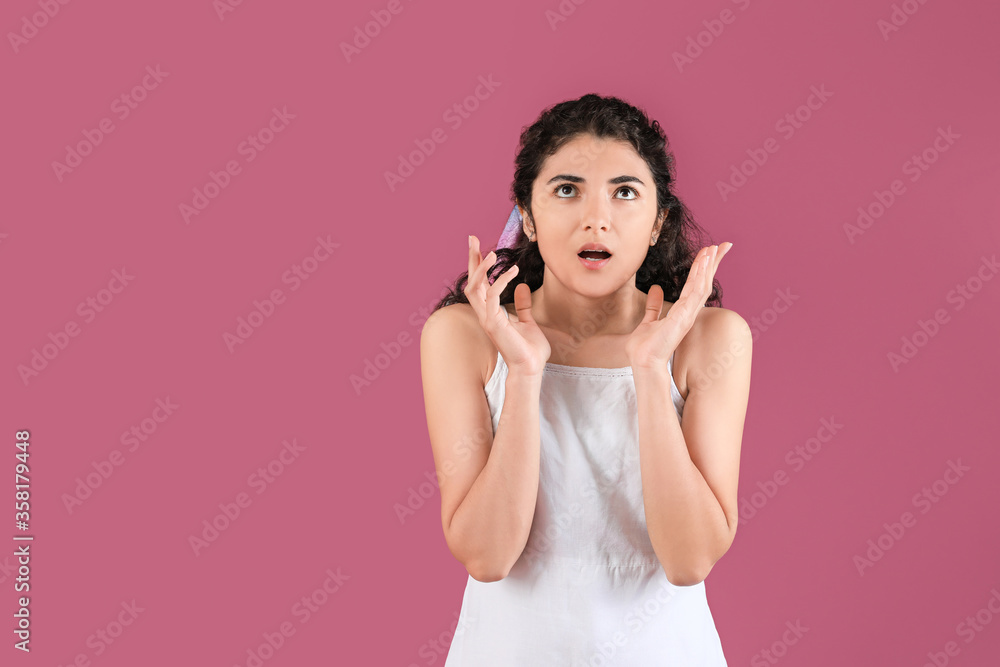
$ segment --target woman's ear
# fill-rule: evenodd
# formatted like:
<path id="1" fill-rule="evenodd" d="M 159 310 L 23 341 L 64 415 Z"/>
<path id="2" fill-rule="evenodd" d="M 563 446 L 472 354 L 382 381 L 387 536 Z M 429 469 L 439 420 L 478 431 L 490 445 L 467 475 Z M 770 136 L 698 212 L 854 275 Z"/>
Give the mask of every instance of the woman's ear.
<path id="1" fill-rule="evenodd" d="M 661 231 L 667 215 L 668 209 L 664 209 L 654 224 L 653 230 L 651 236 L 651 245 L 655 245 Z"/>
<path id="2" fill-rule="evenodd" d="M 519 205 L 518 206 L 519 213 L 522 218 L 522 229 L 525 235 L 530 239 L 532 239 L 534 235 L 534 231 L 533 224 L 529 224 L 529 220 L 526 209 Z"/>

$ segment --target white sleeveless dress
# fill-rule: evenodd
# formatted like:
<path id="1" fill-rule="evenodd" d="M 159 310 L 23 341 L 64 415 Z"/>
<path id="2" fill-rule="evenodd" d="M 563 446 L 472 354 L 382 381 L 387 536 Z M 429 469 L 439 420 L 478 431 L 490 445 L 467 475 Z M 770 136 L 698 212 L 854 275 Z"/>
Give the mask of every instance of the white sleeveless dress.
<path id="1" fill-rule="evenodd" d="M 525 549 L 505 579 L 487 583 L 468 578 L 455 634 L 444 667 L 610 667 L 723 667 L 727 665 L 703 584 L 681 587 L 671 585 L 657 559 L 646 529 L 640 471 L 636 390 L 631 367 L 608 369 L 547 364 L 542 377 L 540 396 L 540 481 L 535 513 Z M 498 352 L 496 367 L 485 388 L 495 434 L 504 402 L 507 366 Z M 673 407 L 681 418 L 684 401 L 672 378 L 672 357 L 669 363 Z"/>

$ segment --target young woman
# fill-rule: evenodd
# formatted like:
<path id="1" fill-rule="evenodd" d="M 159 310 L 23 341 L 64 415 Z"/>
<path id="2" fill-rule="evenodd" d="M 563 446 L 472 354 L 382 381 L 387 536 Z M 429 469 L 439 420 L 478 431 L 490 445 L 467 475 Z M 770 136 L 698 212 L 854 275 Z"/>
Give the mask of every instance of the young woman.
<path id="1" fill-rule="evenodd" d="M 704 579 L 729 548 L 736 533 L 739 457 L 750 384 L 751 332 L 739 314 L 722 308 L 715 272 L 732 243 L 695 248 L 691 237 L 699 229 L 673 190 L 673 159 L 659 123 L 620 99 L 590 94 L 549 108 L 521 134 L 512 193 L 522 223 L 515 242 L 482 257 L 477 237 L 469 236 L 468 268 L 426 321 L 421 336 L 421 365 L 428 427 L 441 493 L 443 530 L 449 549 L 470 573 L 446 667 L 597 665 L 716 667 L 727 665 L 706 596 Z"/>

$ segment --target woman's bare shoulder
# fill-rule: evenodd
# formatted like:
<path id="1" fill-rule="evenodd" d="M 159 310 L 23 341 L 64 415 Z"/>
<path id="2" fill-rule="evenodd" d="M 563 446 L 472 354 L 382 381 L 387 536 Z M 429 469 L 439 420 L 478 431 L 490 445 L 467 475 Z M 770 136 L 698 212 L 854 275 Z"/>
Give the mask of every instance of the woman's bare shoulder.
<path id="1" fill-rule="evenodd" d="M 714 342 L 728 342 L 735 335 L 751 331 L 748 323 L 735 311 L 720 307 L 707 307 L 703 309 L 692 328 L 698 327 L 701 339 L 707 338 Z"/>
<path id="2" fill-rule="evenodd" d="M 725 351 L 737 346 L 749 345 L 751 341 L 750 328 L 744 319 L 735 311 L 720 307 L 703 307 L 696 318 L 692 327 L 676 349 L 673 367 L 674 378 L 682 397 L 687 398 L 689 386 L 699 373 L 704 372 L 712 363 L 725 356 Z"/>
<path id="3" fill-rule="evenodd" d="M 713 364 L 732 362 L 733 355 L 739 356 L 745 351 L 749 351 L 752 345 L 752 336 L 749 324 L 735 311 L 720 307 L 704 307 L 700 312 L 691 329 L 677 349 L 675 360 L 675 376 L 680 375 L 683 379 L 684 389 L 682 393 L 686 396 L 687 387 Z"/>
<path id="4" fill-rule="evenodd" d="M 492 374 L 497 351 L 489 337 L 485 333 L 479 323 L 478 318 L 470 303 L 458 302 L 440 308 L 432 313 L 424 323 L 421 333 L 421 346 L 427 340 L 427 347 L 432 351 L 426 361 L 434 364 L 437 360 L 434 355 L 448 355 L 453 358 L 457 356 L 466 368 L 473 367 L 477 370 L 484 386 Z"/>

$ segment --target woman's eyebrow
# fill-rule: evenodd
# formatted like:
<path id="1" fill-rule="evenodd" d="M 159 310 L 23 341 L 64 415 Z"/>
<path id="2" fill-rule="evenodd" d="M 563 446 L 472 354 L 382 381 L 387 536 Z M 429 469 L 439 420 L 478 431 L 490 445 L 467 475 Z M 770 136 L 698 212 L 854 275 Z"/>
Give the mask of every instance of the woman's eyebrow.
<path id="1" fill-rule="evenodd" d="M 584 183 L 586 182 L 584 178 L 578 176 L 567 174 L 560 174 L 551 178 L 547 183 L 547 185 L 555 182 L 561 180 L 577 183 Z M 638 177 L 627 175 L 622 175 L 609 180 L 608 183 L 614 185 L 629 182 L 634 182 L 643 185 L 645 185 Z"/>

